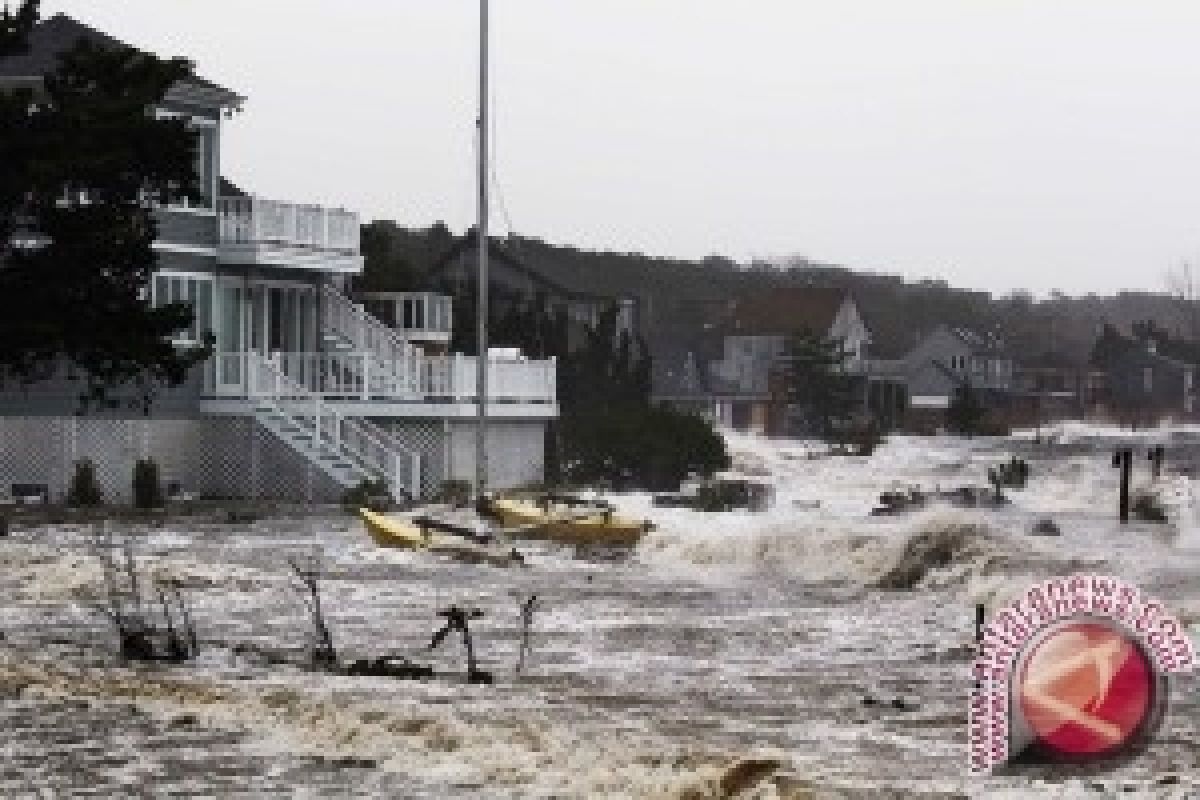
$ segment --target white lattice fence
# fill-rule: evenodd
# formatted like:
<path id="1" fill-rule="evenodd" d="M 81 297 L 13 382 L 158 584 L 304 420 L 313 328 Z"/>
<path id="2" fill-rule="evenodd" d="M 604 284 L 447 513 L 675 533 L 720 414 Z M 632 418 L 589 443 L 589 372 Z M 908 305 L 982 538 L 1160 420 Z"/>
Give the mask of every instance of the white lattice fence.
<path id="1" fill-rule="evenodd" d="M 141 421 L 122 419 L 90 418 L 65 418 L 62 423 L 68 427 L 68 437 L 73 439 L 73 453 L 71 461 L 89 458 L 94 464 L 97 478 L 107 500 L 127 502 L 132 494 L 132 472 L 134 464 L 143 452 Z M 69 482 L 73 467 L 68 463 L 68 470 L 63 483 Z"/>
<path id="2" fill-rule="evenodd" d="M 140 419 L 49 417 L 0 417 L 0 491 L 8 492 L 14 484 L 47 485 L 53 501 L 65 499 L 76 461 L 86 458 L 94 462 L 97 478 L 109 502 L 130 503 L 133 466 L 137 459 L 151 457 L 158 463 L 163 482 L 177 482 L 183 491 L 209 497 L 230 498 L 266 498 L 294 502 L 338 502 L 342 488 L 248 417 L 210 417 L 191 419 Z"/>
<path id="3" fill-rule="evenodd" d="M 66 445 L 63 426 L 53 417 L 31 418 L 0 418 L 0 491 L 8 492 L 14 484 L 46 485 L 55 498 L 63 493 L 66 485 L 64 480 L 65 464 L 69 456 Z"/>
<path id="4" fill-rule="evenodd" d="M 386 419 L 373 419 L 372 421 L 390 432 L 395 439 L 404 447 L 419 454 L 421 461 L 421 489 L 423 496 L 430 497 L 438 491 L 444 479 L 445 449 L 448 445 L 442 420 Z"/>
<path id="5" fill-rule="evenodd" d="M 254 480 L 262 497 L 298 502 L 331 503 L 340 501 L 343 491 L 338 484 L 261 426 L 254 425 L 252 447 L 254 454 Z"/>

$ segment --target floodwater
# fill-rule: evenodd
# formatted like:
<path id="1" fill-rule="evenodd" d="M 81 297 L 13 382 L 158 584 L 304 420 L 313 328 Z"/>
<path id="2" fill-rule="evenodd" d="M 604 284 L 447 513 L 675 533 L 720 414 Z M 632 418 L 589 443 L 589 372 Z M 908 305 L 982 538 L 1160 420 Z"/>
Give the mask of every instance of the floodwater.
<path id="1" fill-rule="evenodd" d="M 193 611 L 202 651 L 198 660 L 180 665 L 122 665 L 106 618 L 94 606 L 103 581 L 90 527 L 21 528 L 0 542 L 0 747 L 0 796 L 516 798 L 520 797 L 739 798 L 1032 796 L 1200 796 L 1200 698 L 1196 677 L 1177 679 L 1164 727 L 1147 754 L 1104 774 L 1034 772 L 981 779 L 967 777 L 965 745 L 974 603 L 996 606 L 1036 578 L 1082 570 L 1119 575 L 1160 596 L 1188 625 L 1200 622 L 1200 536 L 1189 478 L 1170 474 L 1154 485 L 1171 512 L 1170 524 L 1115 523 L 1114 432 L 1064 427 L 1049 445 L 1018 439 L 971 442 L 896 437 L 871 458 L 821 456 L 818 447 L 730 436 L 738 471 L 775 483 L 778 503 L 768 514 L 705 514 L 653 507 L 644 495 L 613 496 L 629 513 L 650 516 L 660 525 L 633 553 L 581 552 L 546 544 L 525 545 L 529 567 L 507 569 L 374 548 L 356 521 L 334 513 L 232 525 L 182 519 L 157 528 L 125 528 L 144 574 L 178 579 Z M 304 668 L 311 626 L 288 561 L 320 559 L 324 610 L 343 661 L 395 653 L 435 667 L 437 675 L 425 680 L 330 676 Z M 900 517 L 872 518 L 867 513 L 879 493 L 892 487 L 982 485 L 987 467 L 1016 452 L 1031 461 L 1030 488 L 1009 491 L 1013 504 L 1000 511 L 935 508 Z M 482 667 L 495 673 L 493 686 L 468 685 L 461 642 L 453 637 L 429 652 L 440 610 L 454 604 L 484 612 L 471 626 Z M 1174 466 L 1187 466 L 1200 450 L 1200 435 L 1177 431 L 1143 434 L 1139 442 L 1167 442 Z M 532 593 L 539 597 L 524 674 L 515 674 L 521 631 L 520 604 Z M 1029 536 L 1034 521 L 1049 516 L 1061 527 L 1059 537 Z M 931 548 L 950 555 L 932 567 L 915 556 Z M 1138 461 L 1138 483 L 1148 483 L 1148 466 Z"/>

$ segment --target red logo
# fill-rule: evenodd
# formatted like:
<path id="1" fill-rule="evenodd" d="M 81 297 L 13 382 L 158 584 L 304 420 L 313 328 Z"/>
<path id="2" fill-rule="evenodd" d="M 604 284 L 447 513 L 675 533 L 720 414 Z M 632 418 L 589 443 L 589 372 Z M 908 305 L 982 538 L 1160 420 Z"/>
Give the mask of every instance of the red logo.
<path id="1" fill-rule="evenodd" d="M 1194 647 L 1185 629 L 1159 601 L 1117 577 L 1098 575 L 1075 575 L 1042 581 L 999 609 L 985 625 L 982 613 L 977 617 L 979 649 L 975 662 L 968 720 L 969 770 L 980 775 L 1007 764 L 1067 761 L 1111 765 L 1140 752 L 1151 740 L 1166 710 L 1170 675 L 1190 672 L 1197 659 Z"/>
<path id="2" fill-rule="evenodd" d="M 1047 756 L 1073 760 L 1105 757 L 1132 746 L 1149 727 L 1157 707 L 1158 694 L 1155 668 L 1139 643 L 1105 621 L 1068 622 L 1053 628 L 1034 646 L 1017 677 L 1016 699 L 1023 717 L 1035 740 L 1031 745 Z"/>

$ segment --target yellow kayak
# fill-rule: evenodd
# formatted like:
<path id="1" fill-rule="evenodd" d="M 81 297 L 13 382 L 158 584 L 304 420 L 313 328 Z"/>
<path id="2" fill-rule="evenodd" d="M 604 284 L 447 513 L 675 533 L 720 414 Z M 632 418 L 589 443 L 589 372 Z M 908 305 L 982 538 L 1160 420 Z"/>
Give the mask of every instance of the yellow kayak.
<path id="1" fill-rule="evenodd" d="M 511 566 L 523 563 L 522 557 L 514 550 L 506 550 L 497 545 L 472 542 L 453 535 L 431 531 L 427 533 L 413 521 L 388 517 L 361 507 L 358 512 L 368 533 L 376 544 L 382 547 L 414 550 L 425 549 L 431 552 L 474 563 L 487 563 L 498 566 Z"/>
<path id="2" fill-rule="evenodd" d="M 549 539 L 579 545 L 635 546 L 650 526 L 644 522 L 616 517 L 612 511 L 596 508 L 583 508 L 551 503 L 540 505 L 534 501 L 511 498 L 496 498 L 489 501 L 489 508 L 511 536 Z"/>
<path id="3" fill-rule="evenodd" d="M 387 517 L 361 507 L 358 512 L 369 534 L 376 544 L 382 547 L 409 549 L 417 549 L 427 547 L 432 543 L 432 538 L 428 536 L 419 528 L 407 521 Z"/>

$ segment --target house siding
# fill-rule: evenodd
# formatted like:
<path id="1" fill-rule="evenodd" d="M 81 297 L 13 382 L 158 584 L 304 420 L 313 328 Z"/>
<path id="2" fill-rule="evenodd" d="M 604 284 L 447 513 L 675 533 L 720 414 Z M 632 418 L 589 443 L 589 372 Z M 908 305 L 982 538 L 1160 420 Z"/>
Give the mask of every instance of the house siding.
<path id="1" fill-rule="evenodd" d="M 80 396 L 85 387 L 85 382 L 68 380 L 63 367 L 54 377 L 26 386 L 11 384 L 0 390 L 0 416 L 23 416 L 38 417 L 71 416 L 78 414 L 81 409 Z M 123 403 L 118 408 L 89 410 L 88 416 L 133 419 L 146 417 L 162 419 L 183 418 L 196 414 L 203 384 L 202 379 L 203 367 L 196 367 L 181 386 L 160 388 L 157 392 L 149 414 Z M 122 401 L 134 398 L 133 392 L 115 391 L 111 393 L 114 400 Z"/>
<path id="2" fill-rule="evenodd" d="M 217 248 L 219 241 L 219 225 L 217 216 L 213 214 L 182 211 L 159 210 L 154 214 L 158 227 L 158 241 L 171 244 L 200 248 Z"/>

